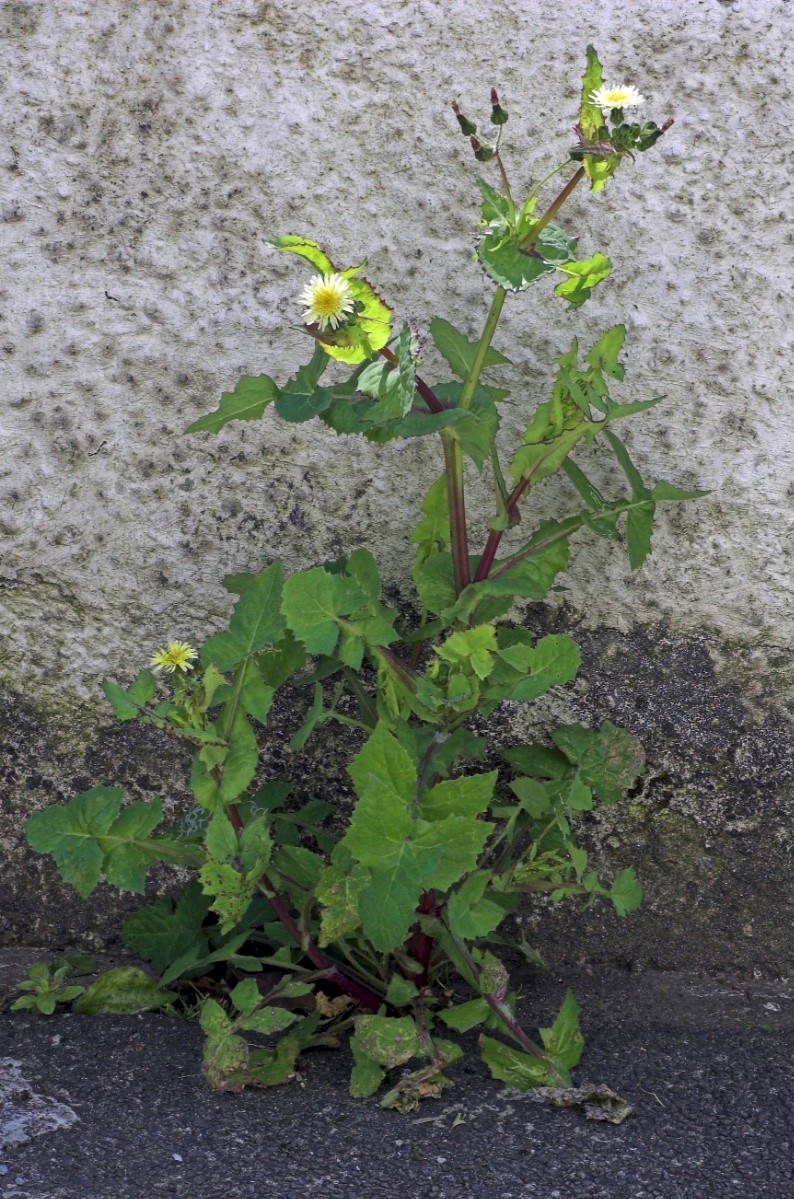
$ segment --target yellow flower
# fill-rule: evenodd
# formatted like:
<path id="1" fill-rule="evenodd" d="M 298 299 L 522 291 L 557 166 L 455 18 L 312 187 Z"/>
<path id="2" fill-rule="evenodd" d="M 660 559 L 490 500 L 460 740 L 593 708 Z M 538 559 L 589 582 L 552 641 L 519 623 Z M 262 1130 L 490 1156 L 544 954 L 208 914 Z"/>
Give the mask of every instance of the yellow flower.
<path id="1" fill-rule="evenodd" d="M 634 86 L 624 84 L 612 85 L 614 86 L 602 85 L 590 95 L 589 103 L 602 109 L 620 109 L 637 106 L 645 102 L 645 99 Z"/>
<path id="2" fill-rule="evenodd" d="M 168 644 L 166 649 L 157 651 L 151 660 L 149 664 L 157 670 L 161 669 L 172 674 L 177 671 L 187 672 L 193 668 L 191 660 L 197 657 L 197 651 L 184 642 L 175 641 Z"/>
<path id="3" fill-rule="evenodd" d="M 323 333 L 329 327 L 334 330 L 344 323 L 353 312 L 353 299 L 348 281 L 337 272 L 323 275 L 316 275 L 304 289 L 301 300 L 306 309 L 304 319 L 306 324 L 318 326 Z"/>

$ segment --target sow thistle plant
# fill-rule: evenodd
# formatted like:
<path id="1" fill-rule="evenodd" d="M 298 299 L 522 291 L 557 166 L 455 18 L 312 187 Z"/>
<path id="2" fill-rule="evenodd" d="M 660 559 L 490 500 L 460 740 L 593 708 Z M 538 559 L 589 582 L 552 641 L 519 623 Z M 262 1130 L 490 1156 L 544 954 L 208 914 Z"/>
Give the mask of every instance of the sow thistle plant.
<path id="1" fill-rule="evenodd" d="M 417 620 L 412 626 L 383 601 L 377 561 L 366 548 L 286 577 L 281 562 L 224 580 L 237 597 L 227 630 L 210 635 L 199 651 L 178 640 L 155 654 L 148 668 L 126 689 L 106 682 L 104 691 L 120 721 L 139 720 L 196 747 L 189 781 L 196 805 L 171 832 L 161 833 L 162 802 L 124 804 L 121 789 L 99 786 L 29 818 L 28 839 L 35 850 L 52 854 L 63 878 L 85 897 L 102 881 L 142 894 L 149 865 L 169 862 L 196 872 L 184 892 L 136 911 L 124 924 L 123 939 L 157 974 L 159 986 L 132 970 L 103 976 L 80 1000 L 84 1011 L 123 1004 L 119 990 L 136 988 L 135 1011 L 199 997 L 208 1084 L 226 1090 L 283 1083 L 294 1076 L 299 1055 L 314 1045 L 335 1045 L 350 1032 L 353 1096 L 371 1096 L 387 1083 L 383 1104 L 407 1111 L 450 1084 L 444 1072 L 463 1052 L 451 1035 L 479 1029 L 479 1050 L 492 1075 L 514 1087 L 569 1087 L 583 1048 L 576 1000 L 569 991 L 556 1018 L 533 1038 L 522 1026 L 504 957 L 510 918 L 528 894 L 556 902 L 609 900 L 622 916 L 639 906 L 642 891 L 631 867 L 604 881 L 576 839 L 580 814 L 617 802 L 642 769 L 643 751 L 633 736 L 612 724 L 556 727 L 545 744 L 505 745 L 503 704 L 526 704 L 575 678 L 581 659 L 576 643 L 565 634 L 536 637 L 507 617 L 517 601 L 541 601 L 568 565 L 571 536 L 580 531 L 626 544 L 632 569 L 647 558 L 657 503 L 704 494 L 643 480 L 616 431 L 617 422 L 655 406 L 657 398 L 620 402 L 611 393 L 623 377 L 624 326 L 614 325 L 582 350 L 576 337 L 558 360 L 550 397 L 531 412 L 522 441 L 505 459 L 498 407 L 510 393 L 490 379 L 509 359 L 492 344 L 506 298 L 554 276 L 556 297 L 577 310 L 612 270 L 605 255 L 577 258 L 577 240 L 556 223 L 556 215 L 580 182 L 599 192 L 628 158 L 649 149 L 669 125 L 630 123 L 624 112 L 644 102 L 634 86 L 605 84 L 596 52 L 588 47 L 575 147 L 521 204 L 515 200 L 500 149 L 508 115 L 494 90 L 486 133 L 453 105 L 477 161 L 491 164 L 494 180 L 476 179 L 483 202 L 475 256 L 495 287 L 481 337 L 475 343 L 440 316 L 426 327 L 451 376 L 431 385 L 418 372 L 415 331 L 392 325 L 392 311 L 356 268 L 340 269 L 313 239 L 290 233 L 269 244 L 304 261 L 313 273 L 295 302 L 314 352 L 283 387 L 266 375 L 246 376 L 187 432 L 218 433 L 230 420 L 258 421 L 269 407 L 293 425 L 319 418 L 332 432 L 384 443 L 397 438 L 440 438 L 444 469 L 423 498 L 421 518 L 412 533 Z M 336 721 L 361 739 L 348 769 L 357 801 L 349 815 L 327 793 L 292 804 L 287 780 L 258 781 L 259 740 L 278 689 L 308 688 L 307 715 L 289 743 L 299 753 L 319 727 Z M 483 545 L 471 544 L 463 461 L 492 479 L 495 501 Z M 531 526 L 523 512 L 538 486 L 554 475 L 570 488 L 571 509 Z M 606 497 L 571 455 L 580 450 L 585 461 L 597 443 L 612 455 L 625 484 Z M 568 177 L 545 209 L 539 198 L 558 172 Z M 330 359 L 353 368 L 347 379 L 326 381 Z"/>

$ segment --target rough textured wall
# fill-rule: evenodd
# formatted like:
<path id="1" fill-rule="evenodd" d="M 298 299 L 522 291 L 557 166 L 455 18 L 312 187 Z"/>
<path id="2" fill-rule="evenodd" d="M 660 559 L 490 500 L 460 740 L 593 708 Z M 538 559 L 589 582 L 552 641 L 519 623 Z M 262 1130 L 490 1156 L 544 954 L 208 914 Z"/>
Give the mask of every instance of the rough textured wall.
<path id="1" fill-rule="evenodd" d="M 125 781 L 143 750 L 108 730 L 95 740 L 90 728 L 102 677 L 129 678 L 165 638 L 199 640 L 229 609 L 220 576 L 280 556 L 294 568 L 352 549 L 375 533 L 387 579 L 397 585 L 411 559 L 402 522 L 437 467 L 434 447 L 409 443 L 378 449 L 313 426 L 232 425 L 217 437 L 181 435 L 243 372 L 285 378 L 306 350 L 294 300 L 306 278 L 301 265 L 267 249 L 266 237 L 293 230 L 321 240 L 341 265 L 369 259 L 368 276 L 399 311 L 422 324 L 441 313 L 475 336 L 490 288 L 469 256 L 477 206 L 473 165 L 445 104 L 453 93 L 474 111 L 496 82 L 510 110 L 508 162 L 518 188 L 543 174 L 570 145 L 585 43 L 595 42 L 609 77 L 630 79 L 650 98 L 654 117 L 675 116 L 674 130 L 599 196 L 577 195 L 562 222 L 615 261 L 614 275 L 579 314 L 563 310 L 542 286 L 510 302 L 499 341 L 514 361 L 510 381 L 529 406 L 547 393 L 550 361 L 578 333 L 584 342 L 619 320 L 628 324 L 626 399 L 666 393 L 668 402 L 624 427 L 631 452 L 648 476 L 713 489 L 699 504 L 666 509 L 654 537 L 655 554 L 635 577 L 612 546 L 580 541 L 566 583 L 564 620 L 593 634 L 591 679 L 602 678 L 614 636 L 637 667 L 617 681 L 602 715 L 652 694 L 666 710 L 651 727 L 653 782 L 638 799 L 645 820 L 685 821 L 689 862 L 658 869 L 658 922 L 649 906 L 647 933 L 664 928 L 681 880 L 693 879 L 732 819 L 733 840 L 708 878 L 714 903 L 738 891 L 730 870 L 748 861 L 767 889 L 742 895 L 747 925 L 769 917 L 785 855 L 786 731 L 780 713 L 791 612 L 784 557 L 791 532 L 790 274 L 784 268 L 790 216 L 791 5 L 783 0 L 523 3 L 340 2 L 330 7 L 242 1 L 215 4 L 66 2 L 0 4 L 2 139 L 0 342 L 4 384 L 0 409 L 0 680 L 8 693 L 4 794 L 11 876 L 57 897 L 57 884 L 19 845 L 19 825 L 28 807 L 91 781 Z M 743 957 L 729 921 L 713 960 L 776 965 L 774 926 Z M 177 785 L 155 775 L 163 750 L 150 747 L 141 793 Z M 684 919 L 692 952 L 710 926 L 691 910 Z M 18 939 L 32 921 L 33 898 L 10 921 L 7 934 Z M 748 726 L 757 731 L 742 767 L 726 767 Z M 65 928 L 38 913 L 43 936 Z M 698 661 L 702 687 L 692 699 L 692 662 Z M 599 716 L 581 694 L 579 717 Z M 552 511 L 556 494 L 550 485 L 541 502 Z"/>

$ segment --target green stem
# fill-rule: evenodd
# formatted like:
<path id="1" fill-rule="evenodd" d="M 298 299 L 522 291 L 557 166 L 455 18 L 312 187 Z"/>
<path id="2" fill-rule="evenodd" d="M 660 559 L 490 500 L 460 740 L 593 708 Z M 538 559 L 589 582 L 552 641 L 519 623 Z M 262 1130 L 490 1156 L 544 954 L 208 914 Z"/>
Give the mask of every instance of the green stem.
<path id="1" fill-rule="evenodd" d="M 580 181 L 585 177 L 585 168 L 580 166 L 540 219 L 535 223 L 525 239 L 519 244 L 519 249 L 525 252 L 534 244 L 545 226 L 550 222 L 571 194 Z"/>
<path id="2" fill-rule="evenodd" d="M 485 325 L 466 380 L 459 404 L 459 408 L 468 409 L 471 405 L 474 395 L 487 354 L 500 317 L 506 294 L 505 288 L 497 287 L 486 320 Z"/>
<path id="3" fill-rule="evenodd" d="M 471 579 L 465 505 L 465 491 L 463 473 L 462 453 L 458 442 L 451 433 L 445 430 L 441 434 L 444 449 L 446 482 L 455 590 L 458 596 L 469 584 Z M 494 295 L 480 340 L 465 382 L 458 407 L 464 409 L 470 408 L 494 333 L 497 326 L 506 295 L 505 289 L 498 287 Z"/>
<path id="4" fill-rule="evenodd" d="M 509 183 L 502 159 L 497 149 L 494 158 L 498 167 L 502 181 L 505 196 L 510 207 L 511 218 L 515 216 L 515 205 L 513 200 Z"/>
<path id="5" fill-rule="evenodd" d="M 369 724 L 373 729 L 378 721 L 377 710 L 372 698 L 363 687 L 352 669 L 348 667 L 344 671 L 344 677 L 355 697 L 358 704 L 361 715 Z"/>

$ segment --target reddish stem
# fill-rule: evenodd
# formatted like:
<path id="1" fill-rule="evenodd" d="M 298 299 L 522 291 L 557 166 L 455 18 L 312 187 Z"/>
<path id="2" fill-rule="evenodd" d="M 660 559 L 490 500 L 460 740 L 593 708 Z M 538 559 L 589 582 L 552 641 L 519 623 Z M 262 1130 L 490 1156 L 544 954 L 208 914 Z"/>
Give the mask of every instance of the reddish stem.
<path id="1" fill-rule="evenodd" d="M 445 411 L 446 407 L 438 398 L 430 387 L 418 374 L 415 378 L 415 384 L 416 390 L 427 405 L 431 412 L 438 413 Z M 380 352 L 383 357 L 393 365 L 398 365 L 398 360 L 392 351 L 385 347 Z"/>
<path id="2" fill-rule="evenodd" d="M 428 968 L 434 945 L 434 938 L 426 932 L 417 924 L 414 929 L 408 945 L 409 955 L 421 966 L 421 970 L 416 976 L 412 976 L 412 980 L 419 990 L 428 984 Z M 421 915 L 436 915 L 434 890 L 423 892 L 416 912 Z"/>
<path id="3" fill-rule="evenodd" d="M 381 1007 L 382 1000 L 372 992 L 360 986 L 340 971 L 339 964 L 322 952 L 315 944 L 310 936 L 303 936 L 296 922 L 283 902 L 275 892 L 267 875 L 262 874 L 262 882 L 266 890 L 267 898 L 278 918 L 290 934 L 298 946 L 304 951 L 311 962 L 320 969 L 328 972 L 327 977 L 344 993 L 355 999 L 361 1005 L 375 1012 Z M 227 809 L 229 818 L 234 828 L 239 831 L 244 825 L 235 804 L 228 804 Z"/>

